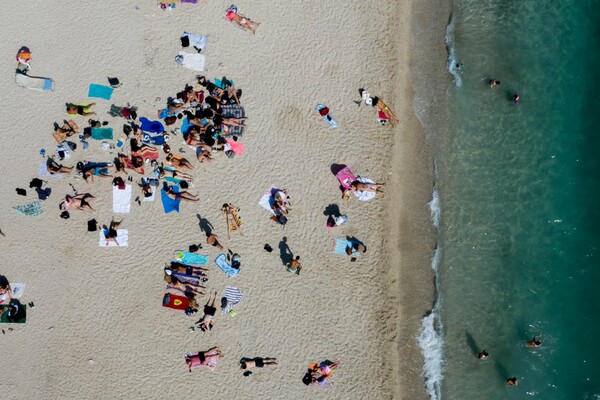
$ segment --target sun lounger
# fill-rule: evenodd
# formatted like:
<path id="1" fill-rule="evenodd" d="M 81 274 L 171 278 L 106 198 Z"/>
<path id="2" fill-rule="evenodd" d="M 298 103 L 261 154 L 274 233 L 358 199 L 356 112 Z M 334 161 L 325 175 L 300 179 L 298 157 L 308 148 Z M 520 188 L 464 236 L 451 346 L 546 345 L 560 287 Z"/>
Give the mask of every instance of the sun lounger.
<path id="1" fill-rule="evenodd" d="M 50 91 L 54 90 L 54 82 L 51 78 L 35 77 L 19 73 L 15 73 L 15 78 L 16 84 L 20 86 L 26 88 L 39 91 Z"/>
<path id="2" fill-rule="evenodd" d="M 125 185 L 125 189 L 122 190 L 117 187 L 119 186 L 113 186 L 113 213 L 129 213 L 130 211 L 132 191 L 132 185 Z"/>
<path id="3" fill-rule="evenodd" d="M 184 264 L 191 265 L 195 264 L 206 265 L 208 260 L 208 256 L 202 255 L 197 254 L 186 251 L 177 250 L 174 255 L 174 261 Z"/>
<path id="4" fill-rule="evenodd" d="M 112 240 L 107 242 L 104 229 L 99 231 L 99 247 L 128 247 L 128 230 L 124 229 L 118 229 L 117 232 L 117 238 L 118 246 Z"/>
<path id="5" fill-rule="evenodd" d="M 99 98 L 107 100 L 110 100 L 111 97 L 113 92 L 113 88 L 107 86 L 95 84 L 91 83 L 89 88 L 88 95 L 88 97 Z"/>
<path id="6" fill-rule="evenodd" d="M 240 271 L 241 270 L 233 268 L 227 261 L 227 259 L 226 254 L 222 253 L 218 255 L 214 261 L 217 266 L 225 273 L 230 277 L 232 277 L 240 273 Z"/>

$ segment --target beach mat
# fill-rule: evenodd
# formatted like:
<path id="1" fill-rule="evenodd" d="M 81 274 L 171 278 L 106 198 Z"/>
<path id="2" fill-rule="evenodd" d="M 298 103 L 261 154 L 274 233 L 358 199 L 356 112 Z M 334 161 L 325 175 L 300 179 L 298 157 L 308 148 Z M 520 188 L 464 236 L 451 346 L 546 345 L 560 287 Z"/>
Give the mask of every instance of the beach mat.
<path id="1" fill-rule="evenodd" d="M 124 190 L 120 190 L 117 186 L 113 186 L 113 213 L 130 213 L 132 190 L 132 185 L 126 185 Z"/>
<path id="2" fill-rule="evenodd" d="M 25 311 L 25 312 L 22 318 L 16 321 L 9 321 L 7 316 L 8 312 L 6 312 L 2 313 L 2 315 L 0 319 L 0 323 L 26 323 L 26 319 L 27 305 L 21 303 L 21 308 L 22 306 Z M 9 306 L 7 305 L 9 304 L 3 304 L 1 305 L 0 306 L 0 311 L 2 311 Z"/>
<path id="3" fill-rule="evenodd" d="M 92 128 L 91 131 L 91 138 L 95 140 L 113 140 L 113 128 Z"/>
<path id="4" fill-rule="evenodd" d="M 179 213 L 179 209 L 181 200 L 176 200 L 169 197 L 164 190 L 163 188 L 161 191 L 161 200 L 163 205 L 164 213 L 167 214 L 171 212 L 175 211 Z"/>
<path id="5" fill-rule="evenodd" d="M 176 62 L 182 66 L 189 69 L 200 72 L 204 71 L 205 63 L 205 56 L 201 54 L 188 53 L 181 51 L 176 57 Z"/>
<path id="6" fill-rule="evenodd" d="M 93 83 L 89 85 L 88 97 L 99 98 L 107 100 L 110 100 L 111 97 L 113 92 L 113 88 L 104 85 L 94 84 Z"/>
<path id="7" fill-rule="evenodd" d="M 336 238 L 336 240 L 333 252 L 336 254 L 347 256 L 346 249 L 350 247 L 350 249 L 355 242 L 348 240 L 340 238 Z M 351 255 L 352 257 L 356 257 L 360 256 L 360 252 L 354 251 Z"/>
<path id="8" fill-rule="evenodd" d="M 38 168 L 38 176 L 50 177 L 54 178 L 59 179 L 64 177 L 64 174 L 61 173 L 57 174 L 52 174 L 47 170 L 47 166 L 46 162 L 40 162 Z"/>
<path id="9" fill-rule="evenodd" d="M 165 293 L 162 303 L 163 307 L 179 310 L 184 310 L 189 307 L 189 300 L 187 297 L 173 294 L 169 293 Z"/>
<path id="10" fill-rule="evenodd" d="M 246 116 L 244 108 L 236 104 L 228 104 L 222 106 L 221 110 L 223 118 L 245 118 Z M 221 136 L 227 137 L 234 136 L 242 136 L 244 132 L 244 126 L 228 126 L 228 129 L 226 133 L 221 133 Z M 245 125 L 245 122 L 241 122 L 242 125 Z"/>
<path id="11" fill-rule="evenodd" d="M 276 186 L 272 185 L 271 186 L 267 192 L 263 194 L 259 201 L 259 205 L 261 205 L 261 206 L 272 214 L 274 214 L 274 212 L 272 206 L 274 202 L 274 199 L 272 195 L 273 191 L 275 187 Z"/>
<path id="12" fill-rule="evenodd" d="M 28 216 L 38 216 L 42 214 L 43 210 L 42 210 L 40 201 L 37 201 L 37 200 L 32 202 L 21 205 L 16 206 L 12 207 L 20 214 Z"/>
<path id="13" fill-rule="evenodd" d="M 18 283 L 12 282 L 10 283 L 11 291 L 11 297 L 16 299 L 20 299 L 22 296 L 24 292 L 25 287 L 25 283 Z M 6 295 L 0 295 L 0 304 L 8 303 L 8 296 Z"/>
<path id="14" fill-rule="evenodd" d="M 198 264 L 202 265 L 206 265 L 208 260 L 208 256 L 204 255 L 195 254 L 187 251 L 183 251 L 177 250 L 174 255 L 174 261 L 184 264 L 189 265 Z"/>
<path id="15" fill-rule="evenodd" d="M 240 270 L 234 268 L 227 262 L 227 258 L 225 254 L 221 253 L 216 257 L 214 261 L 217 266 L 226 274 L 230 277 L 232 277 L 240 273 Z"/>
<path id="16" fill-rule="evenodd" d="M 40 91 L 50 91 L 54 90 L 54 81 L 49 78 L 38 77 L 34 77 L 26 75 L 19 73 L 15 73 L 15 80 L 18 85 L 25 88 Z"/>
<path id="17" fill-rule="evenodd" d="M 245 145 L 236 141 L 232 140 L 226 139 L 226 143 L 228 144 L 230 148 L 237 156 L 241 156 L 243 153 L 245 146 Z"/>
<path id="18" fill-rule="evenodd" d="M 128 247 L 128 230 L 122 229 L 117 230 L 117 237 L 116 239 L 119 244 L 119 246 L 112 241 L 108 242 L 108 246 L 105 236 L 105 232 L 102 228 L 99 232 L 99 247 Z"/>

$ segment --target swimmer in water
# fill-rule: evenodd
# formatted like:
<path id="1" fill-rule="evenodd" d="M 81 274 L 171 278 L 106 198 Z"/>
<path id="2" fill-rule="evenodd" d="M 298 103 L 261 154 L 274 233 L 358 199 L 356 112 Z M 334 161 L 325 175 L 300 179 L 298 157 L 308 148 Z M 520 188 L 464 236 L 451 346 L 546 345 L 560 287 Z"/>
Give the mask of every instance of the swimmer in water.
<path id="1" fill-rule="evenodd" d="M 531 348 L 535 348 L 539 347 L 544 343 L 544 339 L 541 340 L 541 341 L 536 338 L 540 335 L 536 335 L 530 340 L 526 342 L 527 347 Z"/>
<path id="2" fill-rule="evenodd" d="M 484 350 L 478 354 L 478 359 L 481 360 L 487 360 L 489 356 L 489 353 L 485 350 Z"/>
<path id="3" fill-rule="evenodd" d="M 518 385 L 518 379 L 515 377 L 511 377 L 506 380 L 506 384 L 510 386 L 514 386 Z"/>
<path id="4" fill-rule="evenodd" d="M 501 82 L 497 80 L 492 79 L 488 81 L 489 87 L 490 85 L 491 90 L 493 90 L 495 86 L 500 85 Z"/>
<path id="5" fill-rule="evenodd" d="M 461 74 L 463 73 L 464 63 L 460 62 L 459 62 L 454 66 L 456 66 L 456 70 L 460 72 Z"/>
<path id="6" fill-rule="evenodd" d="M 517 93 L 516 92 L 513 96 L 514 104 L 519 104 L 520 100 L 520 95 Z"/>

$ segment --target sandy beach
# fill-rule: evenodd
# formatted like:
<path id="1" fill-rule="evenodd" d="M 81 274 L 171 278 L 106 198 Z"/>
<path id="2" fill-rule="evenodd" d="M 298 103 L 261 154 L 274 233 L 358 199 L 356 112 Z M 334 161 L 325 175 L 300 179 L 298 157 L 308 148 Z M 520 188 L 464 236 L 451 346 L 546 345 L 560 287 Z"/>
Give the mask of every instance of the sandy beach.
<path id="1" fill-rule="evenodd" d="M 245 2 L 236 5 L 260 24 L 255 35 L 236 29 L 222 17 L 229 4 L 212 1 L 178 5 L 174 11 L 163 11 L 153 2 L 111 0 L 80 3 L 59 0 L 34 6 L 8 1 L 0 17 L 5 34 L 0 49 L 4 106 L 0 110 L 5 130 L 0 162 L 3 167 L 0 228 L 7 236 L 0 241 L 5 262 L 0 272 L 14 282 L 26 282 L 24 302 L 36 302 L 26 321 L 1 337 L 0 348 L 10 377 L 0 382 L 1 399 L 149 399 L 168 398 L 317 399 L 424 399 L 422 357 L 416 341 L 422 316 L 432 307 L 433 289 L 430 261 L 435 241 L 428 208 L 433 182 L 433 164 L 425 126 L 415 113 L 415 69 L 435 88 L 444 69 L 443 31 L 447 12 L 443 3 L 431 1 L 417 6 L 388 2 L 324 3 L 313 0 L 276 4 Z M 48 180 L 53 193 L 43 204 L 44 214 L 30 218 L 16 213 L 13 207 L 37 198 L 30 189 L 25 197 L 16 195 L 15 188 L 26 188 L 43 159 L 39 149 L 53 152 L 52 124 L 66 119 L 65 102 L 86 102 L 89 83 L 106 84 L 107 76 L 117 76 L 123 84 L 109 101 L 95 100 L 99 119 L 108 120 L 120 139 L 123 120 L 106 115 L 111 104 L 138 106 L 138 115 L 154 119 L 159 108 L 198 75 L 175 63 L 183 31 L 207 35 L 206 78 L 229 77 L 244 92 L 241 101 L 249 118 L 243 156 L 230 159 L 221 154 L 210 165 L 193 161 L 194 189 L 201 201 L 181 204 L 181 213 L 164 214 L 159 200 L 132 204 L 122 226 L 130 232 L 128 248 L 99 248 L 97 232 L 86 233 L 86 222 L 93 218 L 106 225 L 113 216 L 111 179 L 88 183 L 68 177 Z M 160 306 L 165 289 L 162 269 L 176 251 L 205 241 L 198 215 L 210 222 L 223 245 L 242 255 L 241 274 L 229 279 L 212 262 L 220 251 L 206 246 L 198 252 L 210 256 L 207 290 L 222 295 L 227 285 L 238 287 L 245 295 L 233 318 L 218 312 L 212 332 L 187 331 L 197 318 Z M 344 203 L 331 165 L 346 164 L 357 174 L 385 183 L 385 197 L 362 203 L 353 197 Z M 52 77 L 56 90 L 42 93 L 21 88 L 14 83 L 15 53 L 23 45 L 32 50 L 32 75 Z M 272 184 L 289 190 L 293 208 L 286 227 L 275 224 L 257 202 Z M 340 359 L 332 390 L 303 386 L 301 379 L 309 363 L 326 359 Z M 396 129 L 379 125 L 374 108 L 355 105 L 360 87 L 384 99 L 402 121 Z M 58 202 L 73 189 L 94 194 L 94 212 L 72 213 L 69 220 L 60 219 Z M 204 350 L 217 345 L 225 355 L 215 370 L 198 369 L 188 373 L 183 354 Z M 331 252 L 336 237 L 355 236 L 369 247 L 356 262 Z M 221 205 L 229 201 L 241 209 L 244 236 L 236 234 L 228 241 Z M 238 364 L 240 357 L 277 357 L 279 365 L 244 378 Z M 78 147 L 66 166 L 82 160 L 109 161 L 117 154 L 94 141 L 87 150 Z M 287 272 L 278 252 L 284 238 L 292 253 L 302 257 L 303 270 L 299 276 Z M 324 209 L 334 203 L 350 218 L 347 224 L 327 231 Z M 341 125 L 333 131 L 314 110 L 317 103 L 326 104 Z M 194 153 L 176 136 L 169 144 L 174 151 L 192 159 Z M 271 254 L 262 249 L 266 242 L 275 249 Z M 87 118 L 75 119 L 83 127 Z"/>

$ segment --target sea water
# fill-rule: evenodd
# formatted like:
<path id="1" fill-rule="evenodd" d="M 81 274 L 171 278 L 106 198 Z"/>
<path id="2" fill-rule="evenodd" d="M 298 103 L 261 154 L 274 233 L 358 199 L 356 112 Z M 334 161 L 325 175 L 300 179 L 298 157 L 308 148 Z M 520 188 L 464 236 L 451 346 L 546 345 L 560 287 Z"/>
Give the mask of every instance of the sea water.
<path id="1" fill-rule="evenodd" d="M 432 215 L 439 220 L 439 241 L 431 264 L 437 271 L 438 300 L 433 313 L 425 317 L 419 339 L 424 350 L 426 387 L 432 399 L 595 399 L 600 397 L 600 173 L 600 0 L 452 0 L 452 13 L 447 33 L 449 58 L 448 131 L 437 151 L 436 191 L 432 203 Z M 537 349 L 526 348 L 525 342 L 540 333 L 545 343 Z M 491 354 L 488 361 L 479 361 L 475 355 L 484 349 Z M 517 376 L 518 386 L 506 386 L 506 378 Z M 498 79 L 501 83 L 491 91 L 488 80 Z M 517 105 L 512 98 L 516 92 L 521 98 Z M 462 71 L 455 67 L 463 62 Z"/>

